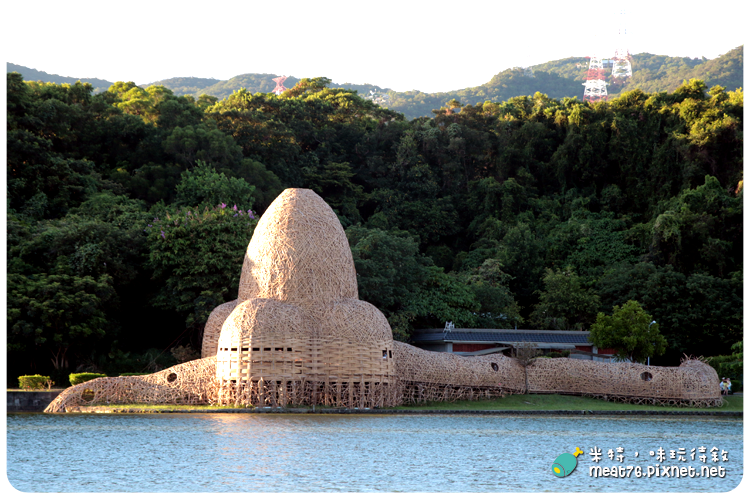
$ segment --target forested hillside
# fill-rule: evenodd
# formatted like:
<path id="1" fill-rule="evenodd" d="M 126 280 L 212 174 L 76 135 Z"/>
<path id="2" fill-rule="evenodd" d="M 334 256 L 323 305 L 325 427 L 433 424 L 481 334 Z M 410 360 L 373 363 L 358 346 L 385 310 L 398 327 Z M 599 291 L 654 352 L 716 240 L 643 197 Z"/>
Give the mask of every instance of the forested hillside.
<path id="1" fill-rule="evenodd" d="M 221 81 L 213 79 L 189 78 L 175 78 L 154 82 L 150 85 L 161 85 L 167 87 L 177 95 L 191 95 L 196 99 L 205 94 L 221 99 L 228 98 L 233 92 L 243 89 L 252 94 L 259 92 L 265 93 L 272 92 L 277 84 L 272 80 L 280 75 L 266 74 L 247 74 L 237 76 L 225 81 Z M 356 90 L 362 96 L 367 96 L 371 90 L 382 93 L 390 92 L 390 89 L 378 87 L 377 85 L 344 83 L 344 84 L 330 83 L 332 87 Z M 285 87 L 290 88 L 297 84 L 298 78 L 290 76 L 283 83 Z"/>
<path id="2" fill-rule="evenodd" d="M 192 78 L 172 78 L 151 83 L 150 85 L 163 86 L 167 87 L 177 95 L 191 95 L 197 99 L 203 94 L 213 96 L 221 100 L 229 96 L 235 91 L 243 88 L 252 93 L 261 92 L 265 93 L 272 92 L 277 84 L 272 80 L 280 75 L 251 73 L 236 76 L 228 80 L 224 81 L 214 79 Z M 284 84 L 289 87 L 294 86 L 299 80 L 294 77 L 288 77 Z"/>
<path id="3" fill-rule="evenodd" d="M 610 102 L 593 105 L 569 98 L 553 99 L 541 93 L 449 109 L 413 121 L 363 99 L 353 90 L 331 88 L 327 78 L 303 79 L 282 95 L 237 90 L 226 98 L 179 96 L 165 87 L 118 82 L 99 95 L 88 84 L 60 85 L 25 82 L 17 72 L 8 74 L 7 196 L 9 380 L 22 373 L 50 373 L 62 384 L 70 371 L 137 372 L 171 363 L 170 348 L 180 345 L 199 350 L 203 326 L 212 308 L 236 297 L 242 258 L 258 217 L 284 187 L 312 188 L 335 209 L 347 233 L 357 268 L 361 298 L 377 306 L 388 318 L 396 339 L 407 341 L 415 327 L 439 327 L 451 320 L 458 327 L 588 329 L 598 314 L 635 299 L 655 318 L 668 342 L 667 354 L 652 362 L 675 365 L 681 356 L 726 354 L 742 336 L 742 142 L 743 94 L 693 80 L 668 93 L 628 92 Z"/>
<path id="4" fill-rule="evenodd" d="M 25 80 L 34 81 L 40 81 L 50 83 L 65 84 L 63 83 L 74 84 L 78 81 L 84 83 L 88 83 L 92 85 L 95 93 L 106 91 L 113 83 L 105 80 L 94 78 L 85 78 L 67 77 L 55 74 L 49 74 L 45 72 L 11 63 L 7 63 L 7 72 L 17 72 L 23 75 Z"/>
<path id="5" fill-rule="evenodd" d="M 357 91 L 364 98 L 372 91 L 388 95 L 390 99 L 389 108 L 403 114 L 409 119 L 423 116 L 432 117 L 432 110 L 439 109 L 454 100 L 462 105 L 504 101 L 513 97 L 541 92 L 552 98 L 577 97 L 581 99 L 589 61 L 584 57 L 571 57 L 526 68 L 510 68 L 499 73 L 483 85 L 449 92 L 425 93 L 418 90 L 400 92 L 370 84 L 331 84 L 333 86 Z M 645 92 L 672 92 L 685 81 L 700 79 L 709 87 L 719 85 L 733 91 L 743 86 L 743 45 L 715 59 L 675 57 L 642 53 L 632 56 L 633 77 L 626 81 L 608 81 L 608 92 L 611 98 L 629 90 L 639 89 Z M 236 76 L 224 81 L 211 78 L 180 77 L 154 82 L 148 85 L 164 86 L 178 96 L 189 95 L 197 99 L 204 94 L 223 100 L 242 88 L 251 93 L 269 93 L 276 87 L 273 79 L 280 75 L 251 73 Z M 7 71 L 18 71 L 27 80 L 61 83 L 75 83 L 76 79 L 49 74 L 9 63 Z M 98 93 L 105 90 L 112 84 L 103 80 L 81 79 L 83 83 L 90 82 Z M 289 89 L 300 80 L 291 76 L 283 83 Z"/>
<path id="6" fill-rule="evenodd" d="M 554 98 L 577 97 L 581 100 L 589 62 L 587 58 L 579 57 L 553 61 L 528 68 L 510 68 L 499 73 L 483 85 L 449 92 L 425 93 L 417 90 L 398 92 L 374 85 L 334 84 L 334 86 L 356 90 L 363 96 L 367 96 L 370 89 L 390 95 L 389 109 L 400 112 L 410 119 L 422 116 L 432 116 L 432 110 L 441 108 L 454 99 L 462 105 L 504 101 L 518 95 L 532 95 L 538 91 Z M 608 92 L 612 97 L 637 88 L 647 92 L 672 92 L 685 81 L 695 78 L 703 80 L 709 88 L 717 84 L 733 91 L 742 87 L 743 69 L 743 47 L 739 47 L 715 59 L 695 59 L 642 53 L 634 55 L 632 61 L 633 77 L 626 82 L 608 81 Z M 239 75 L 227 81 L 206 83 L 201 79 L 172 79 L 153 83 L 168 87 L 178 95 L 190 94 L 197 98 L 203 93 L 222 99 L 227 97 L 234 91 L 244 88 L 252 93 L 273 91 L 275 84 L 272 80 L 277 75 L 263 74 Z M 291 76 L 284 84 L 290 88 L 299 80 Z"/>
<path id="7" fill-rule="evenodd" d="M 391 109 L 404 113 L 407 117 L 430 116 L 432 109 L 437 109 L 454 99 L 463 104 L 480 104 L 488 100 L 494 102 L 502 101 L 518 95 L 532 95 L 537 91 L 554 98 L 577 97 L 581 100 L 589 62 L 586 57 L 564 59 L 533 66 L 525 70 L 521 68 L 508 69 L 496 75 L 486 85 L 450 92 L 427 94 L 416 91 L 398 93 L 391 91 Z M 625 82 L 607 80 L 610 99 L 624 92 L 637 89 L 647 92 L 673 92 L 685 81 L 696 78 L 704 81 L 709 88 L 715 85 L 723 86 L 729 90 L 741 88 L 743 84 L 743 47 L 741 46 L 715 59 L 697 59 L 663 56 L 644 53 L 632 55 L 633 77 Z"/>

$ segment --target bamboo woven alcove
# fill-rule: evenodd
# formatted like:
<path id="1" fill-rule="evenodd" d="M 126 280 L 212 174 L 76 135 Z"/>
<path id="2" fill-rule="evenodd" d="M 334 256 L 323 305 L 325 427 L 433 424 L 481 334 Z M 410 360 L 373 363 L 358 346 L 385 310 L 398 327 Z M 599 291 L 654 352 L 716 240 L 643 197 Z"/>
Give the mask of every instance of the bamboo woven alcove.
<path id="1" fill-rule="evenodd" d="M 111 403 L 212 404 L 275 407 L 316 404 L 354 408 L 388 407 L 408 403 L 490 397 L 525 392 L 527 374 L 530 392 L 572 393 L 636 400 L 708 406 L 721 404 L 716 371 L 699 361 L 691 359 L 678 368 L 648 367 L 648 376 L 643 375 L 642 365 L 612 364 L 566 359 L 539 359 L 527 368 L 502 354 L 463 357 L 455 354 L 430 352 L 394 340 L 385 316 L 371 304 L 359 300 L 355 268 L 346 236 L 333 210 L 311 190 L 287 189 L 271 204 L 259 222 L 245 254 L 237 299 L 216 307 L 205 325 L 201 359 L 178 365 L 149 376 L 100 378 L 66 389 L 48 407 L 45 412 L 74 411 L 78 406 Z"/>

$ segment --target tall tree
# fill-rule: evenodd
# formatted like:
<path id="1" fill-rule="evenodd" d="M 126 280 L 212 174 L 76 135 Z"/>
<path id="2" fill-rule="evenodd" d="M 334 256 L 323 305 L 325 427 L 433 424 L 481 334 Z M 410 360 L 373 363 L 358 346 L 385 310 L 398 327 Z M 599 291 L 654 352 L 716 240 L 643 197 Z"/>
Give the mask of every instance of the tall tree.
<path id="1" fill-rule="evenodd" d="M 611 316 L 599 313 L 596 321 L 591 327 L 590 340 L 594 345 L 604 348 L 613 348 L 617 350 L 617 358 L 629 360 L 633 362 L 642 363 L 649 357 L 663 354 L 667 346 L 667 341 L 659 332 L 659 326 L 643 309 L 638 302 L 630 300 L 621 307 L 616 305 Z"/>

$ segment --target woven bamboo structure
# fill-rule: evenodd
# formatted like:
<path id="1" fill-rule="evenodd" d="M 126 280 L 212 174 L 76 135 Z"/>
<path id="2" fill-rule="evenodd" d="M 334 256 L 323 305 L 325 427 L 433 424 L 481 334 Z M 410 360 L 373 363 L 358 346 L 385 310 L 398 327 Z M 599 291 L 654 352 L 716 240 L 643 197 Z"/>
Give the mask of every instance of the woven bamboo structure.
<path id="1" fill-rule="evenodd" d="M 79 406 L 112 403 L 201 404 L 276 406 L 316 404 L 354 408 L 386 407 L 406 403 L 492 397 L 525 392 L 527 375 L 529 392 L 579 394 L 641 402 L 711 406 L 721 404 L 717 372 L 698 360 L 687 360 L 678 368 L 647 367 L 629 364 L 611 364 L 568 359 L 539 359 L 527 367 L 501 354 L 464 357 L 448 353 L 429 352 L 393 340 L 390 326 L 379 309 L 358 299 L 356 274 L 347 238 L 334 212 L 320 197 L 310 190 L 287 189 L 273 202 L 258 223 L 244 259 L 237 300 L 220 305 L 211 314 L 205 327 L 201 358 L 148 376 L 100 378 L 66 389 L 45 411 L 68 411 Z"/>
<path id="2" fill-rule="evenodd" d="M 585 395 L 611 400 L 644 404 L 676 405 L 680 406 L 703 407 L 721 406 L 722 402 L 717 375 L 713 368 L 697 359 L 685 359 L 679 367 L 661 367 L 630 363 L 609 363 L 563 358 L 538 358 L 527 368 L 529 392 L 536 393 L 551 393 Z"/>
<path id="3" fill-rule="evenodd" d="M 399 342 L 394 342 L 397 377 L 400 383 L 403 403 L 414 403 L 432 401 L 448 401 L 497 397 L 525 391 L 524 368 L 514 360 L 501 354 L 465 357 L 448 353 L 427 351 Z"/>
<path id="4" fill-rule="evenodd" d="M 219 385 L 215 375 L 216 357 L 210 357 L 191 361 L 148 375 L 98 378 L 67 388 L 46 408 L 44 412 L 57 412 L 76 411 L 77 407 L 90 405 L 142 403 L 149 404 L 216 404 Z"/>
<path id="5" fill-rule="evenodd" d="M 287 189 L 273 202 L 259 222 L 244 258 L 237 303 L 223 323 L 217 345 L 217 377 L 220 383 L 219 400 L 220 404 L 249 404 L 263 406 L 277 406 L 281 404 L 321 404 L 364 407 L 392 405 L 397 402 L 397 387 L 395 383 L 392 332 L 383 314 L 371 304 L 358 300 L 356 273 L 348 241 L 335 213 L 320 197 L 310 190 Z M 217 321 L 226 309 L 221 305 L 216 315 Z M 211 345 L 203 345 L 207 354 L 211 352 Z"/>
<path id="6" fill-rule="evenodd" d="M 222 327 L 225 320 L 237 305 L 237 299 L 223 304 L 215 308 L 210 315 L 204 327 L 201 356 L 203 358 L 215 356 L 218 349 L 218 342 Z"/>
<path id="7" fill-rule="evenodd" d="M 258 223 L 246 252 L 240 279 L 238 295 L 239 302 L 254 298 L 269 298 L 308 309 L 312 306 L 345 299 L 358 299 L 356 275 L 352 256 L 346 235 L 336 215 L 323 199 L 309 189 L 287 189 L 270 205 Z"/>

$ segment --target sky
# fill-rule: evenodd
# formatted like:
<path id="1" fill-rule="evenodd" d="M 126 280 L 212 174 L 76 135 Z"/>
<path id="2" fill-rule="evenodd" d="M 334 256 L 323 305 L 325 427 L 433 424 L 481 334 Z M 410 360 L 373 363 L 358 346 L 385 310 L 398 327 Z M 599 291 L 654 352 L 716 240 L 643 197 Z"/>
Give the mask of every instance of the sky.
<path id="1" fill-rule="evenodd" d="M 221 0 L 200 3 L 130 0 L 126 2 L 81 1 L 69 2 L 43 0 L 31 2 L 16 1 L 0 7 L 5 61 L 63 76 L 135 82 L 140 85 L 175 77 L 200 77 L 224 80 L 244 73 L 270 73 L 301 77 L 326 76 L 336 83 L 373 84 L 399 91 L 418 90 L 425 92 L 449 91 L 481 85 L 501 71 L 516 66 L 524 67 L 557 59 L 611 53 L 615 47 L 620 17 L 626 18 L 626 46 L 633 54 L 644 52 L 663 55 L 714 58 L 744 43 L 740 1 L 730 0 L 715 4 L 706 4 L 699 10 L 687 2 L 634 1 L 597 5 L 591 2 L 512 2 L 463 0 L 459 2 L 396 1 L 386 0 L 376 2 L 247 0 L 242 2 Z"/>

